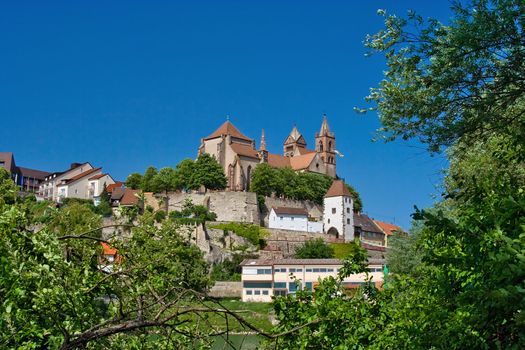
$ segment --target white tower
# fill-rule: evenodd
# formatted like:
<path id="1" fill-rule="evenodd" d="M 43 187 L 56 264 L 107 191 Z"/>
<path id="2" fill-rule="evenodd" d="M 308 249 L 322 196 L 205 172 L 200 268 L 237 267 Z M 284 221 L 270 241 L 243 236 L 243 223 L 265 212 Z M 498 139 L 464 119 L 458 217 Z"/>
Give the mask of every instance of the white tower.
<path id="1" fill-rule="evenodd" d="M 334 180 L 332 185 L 325 195 L 324 200 L 324 213 L 323 217 L 324 227 L 324 232 L 327 234 L 331 234 L 338 238 L 343 238 L 346 243 L 354 240 L 353 200 L 352 196 L 348 189 L 342 180 Z"/>

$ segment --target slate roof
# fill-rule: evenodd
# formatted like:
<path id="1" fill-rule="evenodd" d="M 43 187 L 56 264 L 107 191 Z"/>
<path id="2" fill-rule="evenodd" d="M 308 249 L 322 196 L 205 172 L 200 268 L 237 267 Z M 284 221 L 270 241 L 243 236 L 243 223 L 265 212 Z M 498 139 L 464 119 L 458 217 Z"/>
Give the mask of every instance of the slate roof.
<path id="1" fill-rule="evenodd" d="M 19 170 L 22 176 L 37 179 L 44 180 L 46 176 L 50 175 L 50 173 L 48 172 L 33 169 L 22 167 L 18 167 Z"/>
<path id="2" fill-rule="evenodd" d="M 281 215 L 297 215 L 308 216 L 308 212 L 306 209 L 302 208 L 298 208 L 278 207 L 272 207 L 276 214 Z"/>
<path id="3" fill-rule="evenodd" d="M 327 192 L 324 197 L 326 198 L 330 197 L 343 196 L 347 196 L 352 197 L 352 195 L 342 180 L 334 180 L 331 186 Z"/>
<path id="4" fill-rule="evenodd" d="M 220 126 L 220 127 L 207 137 L 203 139 L 206 140 L 217 138 L 222 136 L 223 135 L 230 135 L 233 137 L 244 140 L 251 141 L 253 140 L 249 138 L 240 132 L 230 121 L 227 121 Z"/>
<path id="5" fill-rule="evenodd" d="M 354 213 L 353 215 L 354 221 L 354 226 L 356 227 L 360 227 L 362 231 L 379 233 L 383 233 L 383 231 L 375 224 L 373 220 L 368 217 L 367 215 L 358 213 Z"/>

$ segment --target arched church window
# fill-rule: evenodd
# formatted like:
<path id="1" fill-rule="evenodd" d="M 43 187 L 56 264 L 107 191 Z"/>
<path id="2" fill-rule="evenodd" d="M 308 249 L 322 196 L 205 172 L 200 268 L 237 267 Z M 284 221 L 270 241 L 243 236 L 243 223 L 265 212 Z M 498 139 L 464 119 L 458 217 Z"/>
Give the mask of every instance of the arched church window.
<path id="1" fill-rule="evenodd" d="M 319 141 L 319 152 L 323 152 L 323 146 L 322 141 Z"/>
<path id="2" fill-rule="evenodd" d="M 251 182 L 252 165 L 248 166 L 247 171 L 247 176 L 246 187 L 246 191 L 249 191 Z"/>
<path id="3" fill-rule="evenodd" d="M 328 146 L 328 151 L 331 151 L 332 149 L 332 141 L 329 141 Z"/>

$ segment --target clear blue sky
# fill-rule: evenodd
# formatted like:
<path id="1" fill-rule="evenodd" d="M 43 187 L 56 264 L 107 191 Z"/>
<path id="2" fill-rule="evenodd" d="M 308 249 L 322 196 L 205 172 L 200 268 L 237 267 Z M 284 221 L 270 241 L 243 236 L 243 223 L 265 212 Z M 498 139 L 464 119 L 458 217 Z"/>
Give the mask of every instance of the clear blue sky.
<path id="1" fill-rule="evenodd" d="M 446 161 L 443 156 L 431 157 L 414 143 L 372 143 L 371 139 L 379 124 L 376 114 L 356 115 L 352 107 L 365 105 L 363 98 L 381 79 L 385 66 L 383 57 L 365 58 L 364 36 L 382 28 L 382 21 L 375 11 L 380 8 L 404 16 L 409 9 L 446 21 L 450 17 L 449 1 L 187 1 L 128 1 L 3 1 L 0 12 L 0 151 L 13 151 L 18 165 L 49 171 L 61 171 L 74 161 L 89 161 L 122 180 L 131 172 L 142 172 L 148 166 L 175 166 L 182 158 L 195 157 L 200 140 L 220 125 L 227 116 L 245 134 L 259 140 L 261 128 L 266 130 L 267 143 L 272 152 L 282 152 L 282 143 L 295 122 L 312 148 L 314 134 L 320 127 L 323 113 L 327 114 L 330 126 L 336 134 L 337 149 L 346 156 L 338 159 L 338 173 L 361 193 L 367 213 L 376 218 L 409 226 L 413 206 L 426 207 L 433 203 Z"/>

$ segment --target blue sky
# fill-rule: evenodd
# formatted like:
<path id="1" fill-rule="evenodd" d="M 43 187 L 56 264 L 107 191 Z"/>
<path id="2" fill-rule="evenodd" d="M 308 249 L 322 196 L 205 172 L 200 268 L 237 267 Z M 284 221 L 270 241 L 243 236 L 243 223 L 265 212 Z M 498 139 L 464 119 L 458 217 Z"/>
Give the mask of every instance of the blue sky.
<path id="1" fill-rule="evenodd" d="M 182 158 L 195 157 L 201 138 L 209 134 L 230 116 L 230 120 L 244 133 L 258 140 L 263 127 L 270 151 L 282 153 L 282 143 L 295 123 L 313 148 L 314 133 L 320 128 L 323 113 L 327 114 L 331 128 L 336 134 L 337 149 L 346 156 L 338 159 L 338 174 L 361 192 L 366 212 L 373 217 L 408 227 L 413 206 L 426 207 L 433 203 L 446 161 L 442 155 L 431 157 L 415 142 L 373 143 L 371 139 L 379 124 L 377 114 L 359 115 L 353 111 L 353 106 L 365 106 L 364 97 L 382 78 L 385 63 L 382 57 L 365 58 L 364 37 L 382 28 L 382 19 L 375 14 L 379 8 L 404 16 L 410 8 L 425 17 L 432 16 L 446 22 L 451 15 L 448 1 L 157 1 L 128 1 L 24 1 L 2 2 L 0 13 L 0 109 L 0 151 L 13 151 L 18 165 L 51 171 L 61 171 L 74 161 L 89 161 L 121 180 L 134 171 L 142 172 L 148 166 L 175 166 Z"/>

